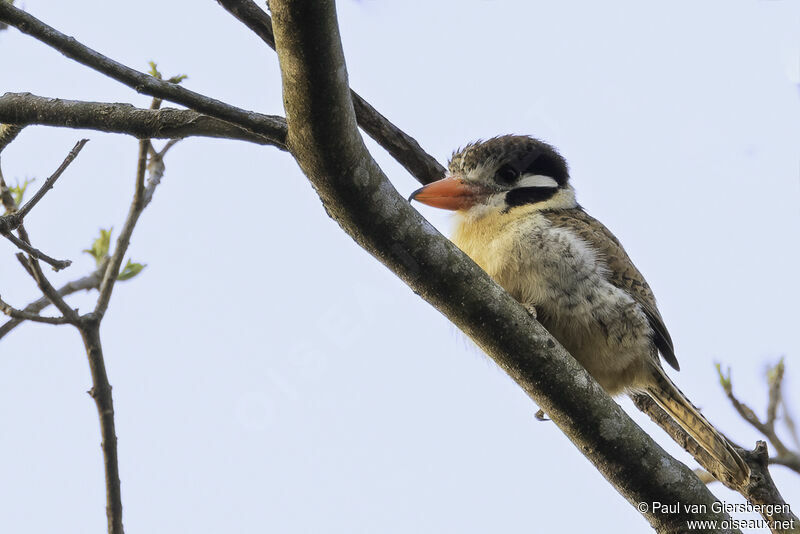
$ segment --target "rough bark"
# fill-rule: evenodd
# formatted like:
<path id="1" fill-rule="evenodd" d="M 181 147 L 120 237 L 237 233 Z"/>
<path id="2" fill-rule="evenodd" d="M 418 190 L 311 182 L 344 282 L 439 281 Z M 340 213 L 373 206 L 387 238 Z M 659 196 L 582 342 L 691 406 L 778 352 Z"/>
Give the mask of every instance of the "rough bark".
<path id="1" fill-rule="evenodd" d="M 726 515 L 710 511 L 716 499 L 689 468 L 670 457 L 619 408 L 575 360 L 515 301 L 447 239 L 442 236 L 396 192 L 367 151 L 359 135 L 332 1 L 298 2 L 274 0 L 271 4 L 289 130 L 287 144 L 322 200 L 327 211 L 355 241 L 381 261 L 474 340 L 533 398 L 579 449 L 634 506 L 649 502 L 706 504 L 708 512 L 696 515 L 682 511 L 670 515 L 639 509 L 659 532 L 684 532 L 687 519 L 724 519 Z"/>

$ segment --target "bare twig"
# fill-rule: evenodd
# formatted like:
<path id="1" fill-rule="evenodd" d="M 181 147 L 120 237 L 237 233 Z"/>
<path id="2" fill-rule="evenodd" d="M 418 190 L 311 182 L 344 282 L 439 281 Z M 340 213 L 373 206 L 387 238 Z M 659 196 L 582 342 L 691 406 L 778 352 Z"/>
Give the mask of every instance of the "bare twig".
<path id="1" fill-rule="evenodd" d="M 28 256 L 20 252 L 14 255 L 18 261 L 23 268 L 31 277 L 35 277 L 35 274 L 33 270 L 30 265 L 30 263 L 28 260 Z"/>
<path id="2" fill-rule="evenodd" d="M 797 428 L 790 410 L 786 403 L 785 399 L 781 398 L 781 403 L 783 410 L 783 416 L 785 425 L 793 439 L 794 445 L 800 449 L 800 435 L 798 435 Z"/>
<path id="3" fill-rule="evenodd" d="M 424 185 L 443 177 L 445 172 L 444 167 L 422 149 L 417 141 L 389 121 L 357 93 L 351 90 L 351 96 L 358 124 L 364 131 L 386 150 L 413 176 Z M 275 43 L 270 16 L 251 0 L 217 0 L 220 5 L 254 32 L 271 48 L 275 50 Z"/>
<path id="4" fill-rule="evenodd" d="M 24 256 L 20 254 L 16 256 L 30 276 L 36 281 L 37 285 L 49 301 L 56 306 L 63 315 L 72 322 L 77 321 L 77 314 L 66 303 L 49 282 L 42 271 L 37 258 L 33 255 Z M 17 208 L 15 201 L 10 194 L 1 171 L 0 173 L 0 200 L 8 212 L 13 213 Z M 20 224 L 17 229 L 19 239 L 30 248 L 30 240 L 27 232 L 23 224 Z"/>
<path id="5" fill-rule="evenodd" d="M 35 257 L 28 255 L 26 259 L 28 267 L 28 271 L 34 279 L 37 285 L 42 292 L 61 313 L 72 322 L 77 322 L 78 318 L 77 312 L 69 306 L 58 293 L 44 274 L 38 261 Z M 17 231 L 21 240 L 30 245 L 30 240 L 24 225 L 20 225 Z"/>
<path id="6" fill-rule="evenodd" d="M 66 56 L 130 87 L 138 92 L 180 104 L 213 117 L 233 123 L 267 137 L 277 139 L 284 130 L 283 125 L 273 117 L 235 107 L 184 88 L 174 83 L 160 80 L 153 76 L 134 70 L 99 53 L 58 31 L 27 13 L 5 2 L 0 2 L 0 21 L 12 26 L 61 52 Z"/>
<path id="7" fill-rule="evenodd" d="M 89 393 L 95 402 L 99 417 L 102 440 L 101 445 L 103 451 L 106 494 L 106 508 L 109 534 L 123 534 L 121 490 L 117 445 L 117 438 L 115 430 L 114 410 L 111 386 L 109 382 L 105 366 L 99 330 L 100 324 L 100 318 L 94 314 L 88 314 L 80 318 L 79 328 L 87 353 L 93 385 Z"/>
<path id="8" fill-rule="evenodd" d="M 119 476 L 117 441 L 115 429 L 112 392 L 105 367 L 99 332 L 100 323 L 106 310 L 135 226 L 142 212 L 149 203 L 155 189 L 159 184 L 164 171 L 163 156 L 175 143 L 169 141 L 161 152 L 155 152 L 149 139 L 144 139 L 139 142 L 139 147 L 133 197 L 128 215 L 119 236 L 113 253 L 104 266 L 102 277 L 99 286 L 99 295 L 94 312 L 82 317 L 79 327 L 86 347 L 93 381 L 93 387 L 90 393 L 96 403 L 100 419 L 106 480 L 108 530 L 110 534 L 123 534 L 122 516 L 121 487 Z M 145 178 L 148 168 L 148 155 L 153 152 L 150 166 L 151 180 L 145 186 Z M 158 109 L 162 102 L 155 98 L 150 109 Z"/>
<path id="9" fill-rule="evenodd" d="M 800 452 L 791 450 L 783 441 L 778 434 L 775 427 L 779 405 L 783 403 L 782 386 L 785 369 L 785 364 L 782 358 L 775 366 L 769 369 L 767 378 L 768 386 L 768 402 L 765 421 L 761 421 L 751 408 L 736 397 L 733 392 L 730 368 L 726 374 L 722 372 L 721 366 L 717 365 L 721 385 L 733 406 L 742 418 L 766 437 L 775 449 L 776 456 L 768 460 L 772 463 L 785 466 L 800 474 Z"/>
<path id="10" fill-rule="evenodd" d="M 148 171 L 148 178 L 143 197 L 143 210 L 151 202 L 155 189 L 160 183 L 165 170 L 165 166 L 163 159 L 167 152 L 181 140 L 179 139 L 170 139 L 160 151 L 156 152 L 151 143 L 149 149 L 150 158 L 147 165 Z"/>
<path id="11" fill-rule="evenodd" d="M 100 294 L 98 298 L 94 313 L 101 319 L 107 309 L 110 300 L 114 285 L 116 281 L 134 229 L 143 210 L 150 203 L 155 189 L 159 184 L 164 171 L 163 156 L 175 143 L 167 143 L 160 153 L 156 153 L 150 159 L 151 177 L 146 187 L 145 184 L 145 175 L 148 168 L 148 152 L 154 151 L 149 139 L 140 141 L 134 193 L 128 215 L 116 243 L 116 246 L 107 266 L 100 285 Z M 161 104 L 154 102 L 152 106 L 157 107 Z"/>
<path id="12" fill-rule="evenodd" d="M 31 256 L 47 263 L 56 271 L 63 269 L 71 265 L 71 260 L 58 260 L 48 255 L 18 238 L 11 233 L 6 233 L 0 232 L 5 237 L 16 246 Z"/>
<path id="13" fill-rule="evenodd" d="M 765 443 L 759 440 L 754 451 L 746 450 L 734 444 L 737 451 L 747 463 L 751 470 L 750 482 L 744 487 L 735 489 L 754 505 L 758 505 L 757 510 L 766 521 L 792 522 L 796 526 L 800 526 L 800 521 L 794 516 L 775 485 L 768 470 L 769 460 Z M 708 453 L 704 450 L 661 408 L 648 395 L 640 394 L 631 396 L 634 404 L 664 430 L 704 467 L 710 459 Z M 774 532 L 791 532 L 791 530 L 777 529 Z M 707 478 L 701 478 L 704 482 L 708 482 Z"/>
<path id="14" fill-rule="evenodd" d="M 45 182 L 39 189 L 14 215 L 21 222 L 34 206 L 41 200 L 48 190 L 52 189 L 56 181 L 77 156 L 89 140 L 83 139 L 76 143 L 76 144 L 61 164 L 56 170 Z"/>
<path id="15" fill-rule="evenodd" d="M 37 322 L 57 325 L 60 324 L 64 324 L 70 322 L 64 317 L 46 317 L 14 308 L 0 298 L 0 310 L 11 318 L 21 320 L 27 320 Z"/>
<path id="16" fill-rule="evenodd" d="M 98 289 L 102 275 L 105 269 L 105 262 L 97 270 L 88 275 L 69 282 L 56 291 L 62 297 L 67 296 L 79 291 L 84 290 Z M 38 315 L 43 310 L 51 304 L 50 300 L 44 296 L 27 305 L 22 311 L 28 314 Z M 0 327 L 0 340 L 25 320 L 23 319 L 11 319 Z M 25 262 L 24 266 L 28 268 L 27 261 L 24 256 L 20 254 Z"/>
<path id="17" fill-rule="evenodd" d="M 0 233 L 22 250 L 26 252 L 33 258 L 42 260 L 49 264 L 57 271 L 71 265 L 71 260 L 56 260 L 32 246 L 28 240 L 24 237 L 25 233 L 21 226 L 25 217 L 53 186 L 57 180 L 76 157 L 89 140 L 83 139 L 76 144 L 58 168 L 45 182 L 42 186 L 24 206 L 17 210 L 15 202 L 10 196 L 4 180 L 0 175 L 0 189 L 2 189 L 2 201 L 6 208 L 7 214 L 0 216 Z M 19 239 L 10 233 L 16 229 L 21 229 Z"/>
<path id="18" fill-rule="evenodd" d="M 0 121 L 20 125 L 43 125 L 94 130 L 131 135 L 140 139 L 184 138 L 194 136 L 241 140 L 264 145 L 272 145 L 285 151 L 286 124 L 282 117 L 272 116 L 274 137 L 257 134 L 228 122 L 191 110 L 168 108 L 156 111 L 138 108 L 129 104 L 76 101 L 42 97 L 28 93 L 7 93 L 0 97 Z"/>

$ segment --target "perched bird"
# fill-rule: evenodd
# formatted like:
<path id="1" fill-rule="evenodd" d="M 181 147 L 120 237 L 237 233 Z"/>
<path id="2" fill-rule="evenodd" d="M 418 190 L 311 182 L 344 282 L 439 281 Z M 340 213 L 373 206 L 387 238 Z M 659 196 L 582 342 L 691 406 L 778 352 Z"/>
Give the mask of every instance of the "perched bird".
<path id="1" fill-rule="evenodd" d="M 677 371 L 679 367 L 671 339 L 647 282 L 631 261 L 617 238 L 601 223 L 587 214 L 577 202 L 565 159 L 551 146 L 528 136 L 506 135 L 467 145 L 452 156 L 447 177 L 415 191 L 409 198 L 434 207 L 456 211 L 457 221 L 453 241 L 505 289 L 532 312 L 541 323 L 596 380 L 610 394 L 646 392 L 719 463 L 714 474 L 740 486 L 749 480 L 749 469 L 738 454 L 670 380 L 661 365 L 658 354 Z"/>

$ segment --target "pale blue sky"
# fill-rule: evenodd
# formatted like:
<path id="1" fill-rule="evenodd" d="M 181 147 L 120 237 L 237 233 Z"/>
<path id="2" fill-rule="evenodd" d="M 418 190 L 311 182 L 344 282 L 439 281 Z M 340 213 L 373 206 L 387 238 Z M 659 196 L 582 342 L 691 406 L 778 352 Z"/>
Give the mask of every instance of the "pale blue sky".
<path id="1" fill-rule="evenodd" d="M 586 531 L 615 533 L 648 531 L 647 523 L 594 469 L 552 423 L 537 423 L 532 402 L 445 319 L 351 241 L 328 216 L 291 157 L 274 149 L 230 141 L 184 140 L 169 154 L 165 179 L 134 235 L 129 255 L 149 265 L 136 280 L 117 286 L 102 332 L 115 396 L 126 529 L 132 532 L 449 533 Z M 751 446 L 759 436 L 735 415 L 715 380 L 714 361 L 732 365 L 735 391 L 763 414 L 765 365 L 787 356 L 786 397 L 800 418 L 800 343 L 798 333 L 800 196 L 800 4 L 791 1 L 673 2 L 669 6 L 628 2 L 339 2 L 340 22 L 352 86 L 444 163 L 453 149 L 476 138 L 511 132 L 532 134 L 556 145 L 569 162 L 580 203 L 614 231 L 655 290 L 683 370 L 673 378 L 726 434 Z M 106 527 L 98 425 L 85 356 L 77 333 L 69 328 L 24 324 L 0 343 L 0 531 L 98 533 Z M 30 13 L 110 56 L 142 71 L 153 58 L 165 74 L 188 73 L 187 87 L 246 108 L 282 115 L 278 65 L 273 52 L 214 2 L 25 2 Z M 93 261 L 82 253 L 101 227 L 121 228 L 131 193 L 137 147 L 129 137 L 30 127 L 3 154 L 3 172 L 12 180 L 48 176 L 82 135 L 92 141 L 25 223 L 39 248 L 76 263 L 52 278 L 60 283 L 89 272 Z M 76 99 L 148 104 L 150 100 L 68 59 L 12 29 L 0 33 L 0 90 Z M 5 241 L 0 246 L 0 295 L 20 307 L 38 295 Z M 373 153 L 400 192 L 408 195 L 418 184 L 376 147 Z M 776 467 L 772 472 L 788 501 L 800 507 L 800 478 Z M 687 463 L 691 459 L 625 401 L 628 411 L 665 447 Z M 450 224 L 448 214 L 421 206 L 422 213 L 446 234 Z M 715 484 L 714 494 L 731 503 L 742 499 Z M 74 304 L 87 310 L 94 295 L 75 295 Z"/>

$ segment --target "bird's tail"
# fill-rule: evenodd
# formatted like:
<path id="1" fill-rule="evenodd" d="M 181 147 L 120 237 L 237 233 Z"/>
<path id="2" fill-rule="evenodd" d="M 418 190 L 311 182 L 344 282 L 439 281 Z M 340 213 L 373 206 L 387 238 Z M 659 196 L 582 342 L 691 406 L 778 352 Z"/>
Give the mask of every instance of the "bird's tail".
<path id="1" fill-rule="evenodd" d="M 649 396 L 675 420 L 716 462 L 712 474 L 718 478 L 723 476 L 736 486 L 743 486 L 749 480 L 750 470 L 739 454 L 733 448 L 726 438 L 721 435 L 700 413 L 677 387 L 659 366 L 654 366 L 653 382 L 645 388 Z"/>

